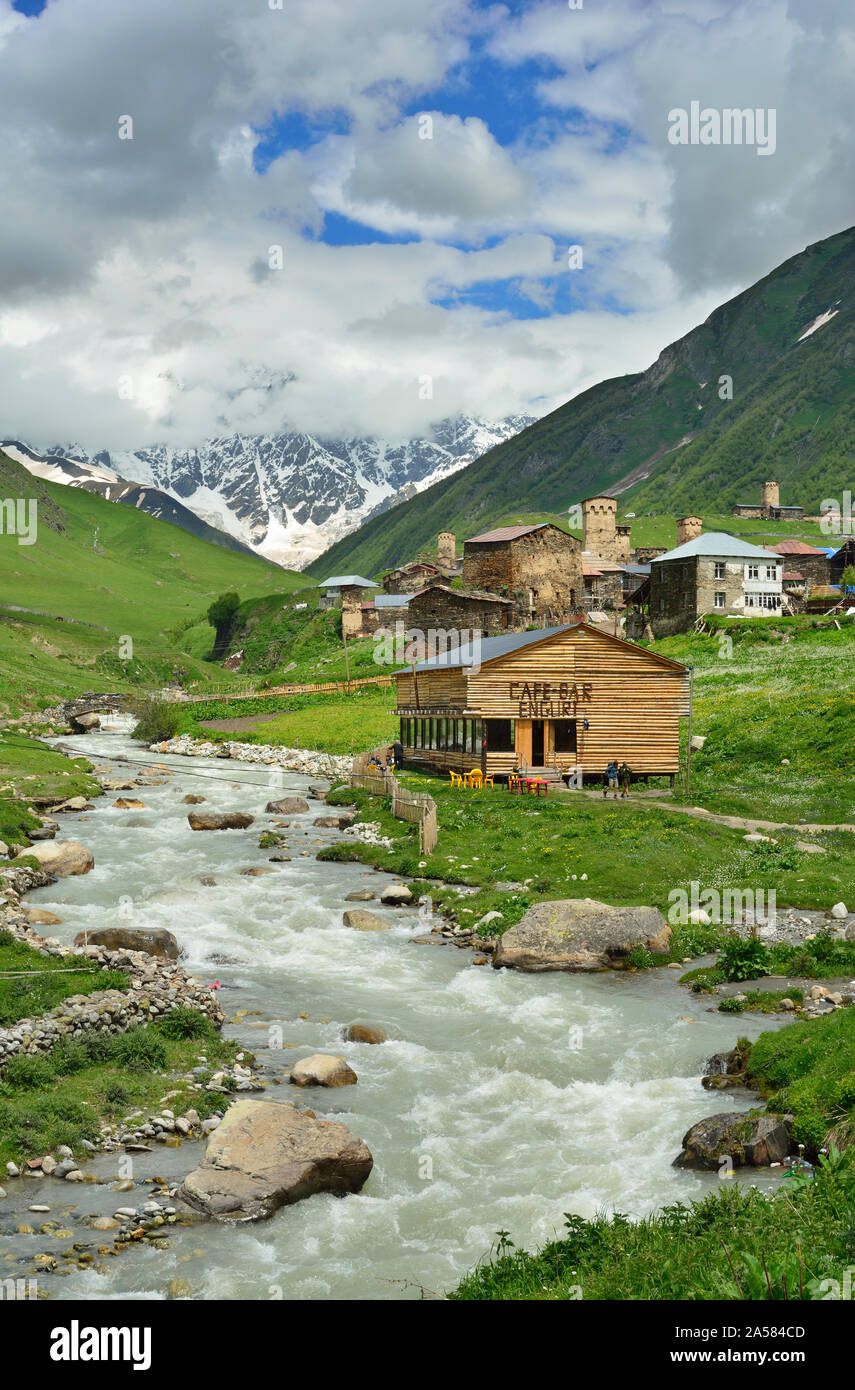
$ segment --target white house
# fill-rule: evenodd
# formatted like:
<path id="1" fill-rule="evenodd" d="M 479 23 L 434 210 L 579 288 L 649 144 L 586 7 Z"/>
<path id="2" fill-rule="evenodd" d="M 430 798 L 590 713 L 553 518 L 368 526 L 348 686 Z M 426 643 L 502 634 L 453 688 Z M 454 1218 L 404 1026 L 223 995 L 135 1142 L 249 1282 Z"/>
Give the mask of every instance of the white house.
<path id="1" fill-rule="evenodd" d="M 746 617 L 780 616 L 782 608 L 783 557 L 726 533 L 704 533 L 651 561 L 649 622 L 656 637 L 688 630 L 700 616 L 711 612 Z"/>

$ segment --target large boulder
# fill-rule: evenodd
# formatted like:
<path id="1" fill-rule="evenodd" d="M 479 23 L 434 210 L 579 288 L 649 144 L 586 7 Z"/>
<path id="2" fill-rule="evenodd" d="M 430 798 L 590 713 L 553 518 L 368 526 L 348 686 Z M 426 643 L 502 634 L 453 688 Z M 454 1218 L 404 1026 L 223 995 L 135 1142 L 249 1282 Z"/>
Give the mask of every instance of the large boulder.
<path id="1" fill-rule="evenodd" d="M 265 812 L 269 814 L 280 814 L 284 815 L 299 814 L 310 811 L 308 803 L 304 798 L 297 796 L 290 796 L 270 801 L 265 805 Z"/>
<path id="2" fill-rule="evenodd" d="M 674 1161 L 674 1166 L 701 1169 L 719 1169 L 723 1158 L 729 1157 L 733 1167 L 748 1166 L 762 1166 L 781 1162 L 791 1150 L 791 1117 L 771 1114 L 761 1111 L 746 1112 L 729 1112 L 714 1115 L 698 1122 L 688 1130 L 683 1139 L 683 1149 Z"/>
<path id="3" fill-rule="evenodd" d="M 209 812 L 189 812 L 188 819 L 191 829 L 201 831 L 231 829 L 243 829 L 249 827 L 254 821 L 254 817 L 246 813 L 234 812 Z"/>
<path id="4" fill-rule="evenodd" d="M 87 732 L 91 730 L 100 728 L 101 721 L 98 713 L 94 711 L 71 714 L 69 717 L 69 723 L 73 731 L 78 732 Z"/>
<path id="5" fill-rule="evenodd" d="M 594 971 L 623 966 L 628 953 L 635 947 L 643 947 L 654 953 L 668 952 L 671 930 L 661 911 L 652 907 L 615 907 L 587 898 L 540 902 L 530 908 L 519 923 L 509 929 L 499 940 L 493 959 L 495 968 L 506 966 L 532 972 L 553 971 Z"/>
<path id="6" fill-rule="evenodd" d="M 128 950 L 141 952 L 163 959 L 177 960 L 180 954 L 178 941 L 170 931 L 161 928 L 153 929 L 114 927 L 105 927 L 86 932 L 78 932 L 74 939 L 74 946 L 97 945 L 112 951 Z"/>
<path id="7" fill-rule="evenodd" d="M 323 1191 L 340 1195 L 361 1190 L 371 1171 L 374 1159 L 366 1145 L 343 1125 L 320 1121 L 286 1104 L 239 1099 L 228 1109 L 210 1139 L 203 1162 L 185 1178 L 178 1195 L 193 1208 L 221 1219 L 253 1220 L 267 1217 L 282 1206 Z"/>
<path id="8" fill-rule="evenodd" d="M 313 1086 L 339 1087 L 357 1084 L 357 1076 L 343 1057 L 325 1054 L 314 1054 L 297 1062 L 291 1070 L 290 1082 L 300 1087 Z"/>
<path id="9" fill-rule="evenodd" d="M 380 896 L 381 903 L 390 906 L 403 906 L 411 904 L 414 900 L 412 892 L 408 885 L 399 883 L 384 887 Z"/>
<path id="10" fill-rule="evenodd" d="M 48 926 L 59 925 L 62 920 L 59 916 L 47 910 L 30 907 L 25 907 L 23 910 L 25 918 L 30 925 L 37 926 Z"/>
<path id="11" fill-rule="evenodd" d="M 38 860 L 43 869 L 56 877 L 87 874 L 94 866 L 94 857 L 91 851 L 78 842 L 70 840 L 66 841 L 47 840 L 26 847 L 20 852 Z"/>
<path id="12" fill-rule="evenodd" d="M 354 814 L 323 815 L 315 818 L 312 823 L 314 827 L 323 828 L 343 829 L 350 825 L 354 818 Z"/>
<path id="13" fill-rule="evenodd" d="M 388 921 L 384 920 L 374 913 L 365 909 L 354 908 L 343 912 L 343 924 L 347 927 L 360 931 L 383 931 L 388 930 L 389 925 Z"/>
<path id="14" fill-rule="evenodd" d="M 375 1025 L 359 1021 L 355 1021 L 344 1028 L 342 1035 L 345 1041 L 376 1045 L 387 1041 L 387 1034 L 380 1028 Z"/>

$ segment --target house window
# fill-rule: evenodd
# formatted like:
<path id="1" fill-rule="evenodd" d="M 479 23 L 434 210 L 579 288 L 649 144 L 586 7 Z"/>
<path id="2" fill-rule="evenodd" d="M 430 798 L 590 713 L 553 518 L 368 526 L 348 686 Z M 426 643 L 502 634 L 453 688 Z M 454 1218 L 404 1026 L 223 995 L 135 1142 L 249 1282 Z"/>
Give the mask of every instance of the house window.
<path id="1" fill-rule="evenodd" d="M 576 720 L 561 720 L 553 722 L 554 738 L 554 753 L 573 753 L 577 752 L 576 731 Z"/>
<path id="2" fill-rule="evenodd" d="M 665 611 L 665 600 L 660 597 L 659 604 L 659 612 L 662 613 Z"/>
<path id="3" fill-rule="evenodd" d="M 759 580 L 759 565 L 755 564 L 749 564 L 746 568 L 746 578 L 749 580 Z"/>
<path id="4" fill-rule="evenodd" d="M 776 567 L 772 566 L 767 566 L 765 576 L 767 581 L 774 581 L 776 578 Z"/>
<path id="5" fill-rule="evenodd" d="M 717 580 L 721 580 L 725 578 L 725 562 L 716 562 L 715 567 L 714 578 Z"/>
<path id="6" fill-rule="evenodd" d="M 714 596 L 714 605 L 715 609 L 724 609 L 726 606 L 726 596 L 725 592 L 717 591 Z"/>
<path id="7" fill-rule="evenodd" d="M 510 719 L 491 719 L 484 722 L 488 752 L 513 752 L 515 747 L 515 722 Z"/>

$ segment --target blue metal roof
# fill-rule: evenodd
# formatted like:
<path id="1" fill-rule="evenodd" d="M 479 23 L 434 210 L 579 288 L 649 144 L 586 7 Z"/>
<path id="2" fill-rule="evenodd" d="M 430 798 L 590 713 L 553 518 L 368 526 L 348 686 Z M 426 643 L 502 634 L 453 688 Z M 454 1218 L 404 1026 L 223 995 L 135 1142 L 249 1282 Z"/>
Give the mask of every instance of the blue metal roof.
<path id="1" fill-rule="evenodd" d="M 319 587 L 325 589 L 348 587 L 353 587 L 372 588 L 377 587 L 376 582 L 357 575 L 332 576 L 319 583 Z"/>
<path id="2" fill-rule="evenodd" d="M 574 623 L 516 634 L 506 634 L 482 640 L 473 653 L 473 644 L 469 642 L 417 664 L 415 668 L 417 672 L 446 668 L 451 669 L 478 663 L 483 664 L 534 643 L 567 631 L 581 623 L 581 619 Z M 399 673 L 404 674 L 413 668 L 405 667 Z"/>
<path id="3" fill-rule="evenodd" d="M 655 564 L 697 556 L 757 558 L 770 562 L 781 562 L 782 557 L 773 552 L 744 541 L 728 533 L 707 532 L 651 560 Z"/>

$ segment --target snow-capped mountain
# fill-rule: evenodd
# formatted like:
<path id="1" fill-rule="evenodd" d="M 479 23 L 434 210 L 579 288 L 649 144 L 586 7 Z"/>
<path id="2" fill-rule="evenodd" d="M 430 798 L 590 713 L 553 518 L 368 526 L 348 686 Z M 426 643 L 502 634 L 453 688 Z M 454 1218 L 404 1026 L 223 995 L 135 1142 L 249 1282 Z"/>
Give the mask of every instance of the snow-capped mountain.
<path id="1" fill-rule="evenodd" d="M 32 470 L 58 468 L 62 474 L 40 473 L 74 485 L 94 487 L 108 497 L 110 483 L 135 482 L 175 498 L 201 520 L 279 564 L 302 570 L 335 542 L 356 529 L 368 517 L 453 474 L 480 455 L 532 423 L 531 416 L 513 416 L 496 423 L 463 416 L 439 422 L 430 436 L 393 444 L 379 439 L 328 440 L 304 433 L 216 438 L 188 451 L 157 445 L 133 451 L 91 452 L 76 446 L 54 445 L 39 454 L 19 444 L 21 462 Z"/>

